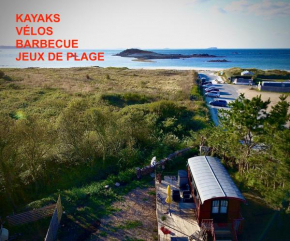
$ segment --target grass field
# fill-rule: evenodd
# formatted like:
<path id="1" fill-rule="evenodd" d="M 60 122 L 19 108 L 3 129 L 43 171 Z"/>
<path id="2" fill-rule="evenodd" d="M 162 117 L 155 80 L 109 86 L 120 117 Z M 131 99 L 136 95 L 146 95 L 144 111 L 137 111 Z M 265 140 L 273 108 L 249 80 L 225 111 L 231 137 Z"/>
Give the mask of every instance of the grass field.
<path id="1" fill-rule="evenodd" d="M 136 70 L 124 68 L 104 68 L 90 67 L 92 68 L 44 69 L 33 68 L 21 69 L 0 69 L 12 79 L 5 82 L 6 84 L 13 83 L 15 88 L 20 87 L 33 88 L 51 88 L 64 90 L 70 93 L 93 93 L 97 92 L 106 93 L 114 92 L 125 93 L 129 93 L 133 92 L 138 93 L 144 93 L 156 96 L 165 96 L 167 93 L 169 99 L 173 99 L 178 92 L 182 91 L 189 94 L 190 89 L 187 87 L 192 85 L 192 78 L 193 71 L 163 70 Z"/>
<path id="2" fill-rule="evenodd" d="M 151 102 L 158 100 L 170 100 L 190 103 L 188 100 L 193 85 L 194 71 L 162 70 L 133 70 L 125 68 L 102 68 L 92 67 L 89 68 L 49 69 L 40 69 L 36 68 L 26 69 L 0 69 L 9 77 L 4 79 L 0 79 L 0 105 L 1 113 L 7 113 L 17 118 L 24 115 L 37 114 L 46 118 L 57 117 L 72 99 L 85 99 L 95 105 L 106 102 L 121 107 L 132 104 Z M 197 103 L 199 108 L 203 103 Z"/>

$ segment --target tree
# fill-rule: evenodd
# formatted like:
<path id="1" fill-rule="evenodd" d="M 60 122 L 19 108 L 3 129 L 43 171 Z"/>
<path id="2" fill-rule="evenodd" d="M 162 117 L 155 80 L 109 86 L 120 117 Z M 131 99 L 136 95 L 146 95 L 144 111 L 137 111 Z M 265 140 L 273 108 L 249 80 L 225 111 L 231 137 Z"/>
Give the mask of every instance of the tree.
<path id="1" fill-rule="evenodd" d="M 290 114 L 288 114 L 288 110 L 290 106 L 290 103 L 286 101 L 287 97 L 287 95 L 281 95 L 279 98 L 280 100 L 276 105 L 272 107 L 272 108 L 269 115 L 268 122 L 270 126 L 268 126 L 273 128 L 271 129 L 278 129 L 280 130 L 285 129 L 285 126 L 290 119 Z"/>
<path id="2" fill-rule="evenodd" d="M 239 172 L 243 172 L 249 169 L 249 165 L 248 160 L 254 147 L 256 147 L 260 142 L 260 134 L 264 132 L 263 125 L 268 115 L 266 112 L 268 106 L 271 100 L 262 101 L 260 96 L 255 97 L 251 100 L 245 98 L 244 94 L 241 94 L 234 102 L 229 103 L 230 110 L 221 110 L 221 128 L 230 133 L 229 138 L 235 146 L 239 142 L 240 147 L 236 155 L 238 164 L 238 168 Z"/>
<path id="3" fill-rule="evenodd" d="M 60 143 L 59 146 L 59 158 L 69 161 L 71 165 L 76 165 L 80 162 L 85 162 L 89 159 L 91 162 L 93 156 L 92 152 L 93 148 L 92 144 L 90 141 L 89 123 L 85 116 L 85 113 L 88 108 L 88 105 L 85 100 L 80 101 L 78 100 L 73 100 L 69 105 L 62 113 L 59 117 L 57 125 L 58 134 Z"/>
<path id="4" fill-rule="evenodd" d="M 109 112 L 104 109 L 92 109 L 87 112 L 86 117 L 90 124 L 90 131 L 92 131 L 96 134 L 97 138 L 96 140 L 97 142 L 96 148 L 100 148 L 102 153 L 103 165 L 107 157 L 111 155 L 115 155 L 124 147 L 129 135 L 124 133 L 127 128 L 124 126 L 119 125 L 119 121 L 115 115 Z"/>
<path id="5" fill-rule="evenodd" d="M 51 125 L 44 120 L 40 121 L 40 120 L 34 117 L 28 117 L 27 119 L 19 120 L 17 123 L 18 133 L 17 137 L 22 141 L 19 144 L 19 160 L 22 164 L 22 169 L 21 176 L 25 184 L 34 183 L 36 192 L 38 192 L 40 186 L 39 181 L 44 177 L 46 167 L 45 162 L 46 159 L 50 158 L 51 150 L 55 144 L 56 134 L 54 130 Z"/>

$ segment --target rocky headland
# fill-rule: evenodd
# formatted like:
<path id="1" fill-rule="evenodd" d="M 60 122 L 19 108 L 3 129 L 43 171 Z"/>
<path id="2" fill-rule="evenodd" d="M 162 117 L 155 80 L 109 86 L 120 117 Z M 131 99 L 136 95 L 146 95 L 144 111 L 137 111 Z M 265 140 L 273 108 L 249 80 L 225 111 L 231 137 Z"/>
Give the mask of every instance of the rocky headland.
<path id="1" fill-rule="evenodd" d="M 193 54 L 189 55 L 177 54 L 162 54 L 151 51 L 147 51 L 138 49 L 127 49 L 123 51 L 115 55 L 115 56 L 128 57 L 145 60 L 152 59 L 175 59 L 194 58 L 203 58 L 216 57 L 218 56 L 206 54 Z"/>

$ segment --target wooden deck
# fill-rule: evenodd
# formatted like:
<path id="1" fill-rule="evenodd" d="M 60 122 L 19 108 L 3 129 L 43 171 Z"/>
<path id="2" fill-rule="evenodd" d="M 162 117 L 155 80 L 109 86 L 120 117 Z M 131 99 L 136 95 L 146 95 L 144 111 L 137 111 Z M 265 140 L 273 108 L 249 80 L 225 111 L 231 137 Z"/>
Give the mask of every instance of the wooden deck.
<path id="1" fill-rule="evenodd" d="M 186 241 L 188 237 L 199 232 L 200 228 L 197 222 L 195 217 L 195 213 L 193 208 L 193 204 L 181 203 L 177 203 L 173 201 L 170 207 L 170 212 L 168 212 L 169 204 L 163 204 L 158 200 L 157 195 L 160 194 L 165 201 L 167 194 L 167 186 L 170 185 L 172 190 L 178 189 L 177 185 L 177 181 L 168 176 L 165 176 L 161 183 L 156 182 L 156 199 L 157 201 L 156 210 L 158 225 L 158 236 L 160 241 L 167 240 L 171 240 L 171 238 L 185 238 Z M 171 233 L 166 235 L 161 230 L 162 226 L 171 231 Z"/>

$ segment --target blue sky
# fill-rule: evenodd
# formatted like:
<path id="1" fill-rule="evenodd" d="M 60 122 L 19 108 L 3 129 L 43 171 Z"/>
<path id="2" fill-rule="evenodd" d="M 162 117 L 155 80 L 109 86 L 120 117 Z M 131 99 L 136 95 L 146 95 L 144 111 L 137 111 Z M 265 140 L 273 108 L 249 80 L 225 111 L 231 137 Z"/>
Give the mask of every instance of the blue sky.
<path id="1" fill-rule="evenodd" d="M 15 24 L 15 13 L 61 13 L 61 23 L 51 24 L 54 28 L 54 38 L 68 39 L 77 37 L 81 48 L 96 48 L 101 49 L 138 47 L 139 48 L 206 48 L 214 46 L 220 48 L 290 48 L 290 0 L 81 0 L 45 0 L 0 0 L 0 14 L 1 32 L 6 33 L 0 35 L 0 45 L 14 45 L 17 36 L 14 26 L 22 26 L 26 24 Z M 36 24 L 30 24 L 35 27 L 44 25 Z"/>

